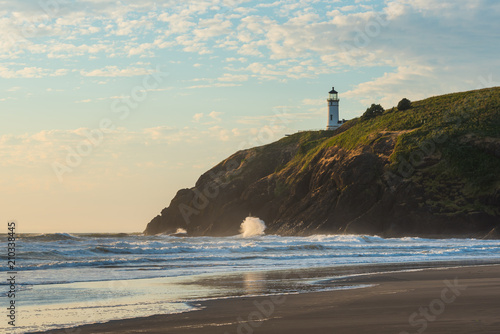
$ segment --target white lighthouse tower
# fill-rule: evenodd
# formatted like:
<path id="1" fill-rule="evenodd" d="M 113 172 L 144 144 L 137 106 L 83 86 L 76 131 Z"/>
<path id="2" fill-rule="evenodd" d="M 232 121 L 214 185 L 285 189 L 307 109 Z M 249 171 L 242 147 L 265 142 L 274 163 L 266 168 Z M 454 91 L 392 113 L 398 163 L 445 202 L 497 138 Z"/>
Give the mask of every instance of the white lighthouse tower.
<path id="1" fill-rule="evenodd" d="M 328 104 L 328 121 L 327 130 L 334 130 L 341 126 L 343 122 L 339 120 L 339 102 L 338 93 L 332 86 L 332 90 L 329 92 L 329 96 L 327 100 Z"/>

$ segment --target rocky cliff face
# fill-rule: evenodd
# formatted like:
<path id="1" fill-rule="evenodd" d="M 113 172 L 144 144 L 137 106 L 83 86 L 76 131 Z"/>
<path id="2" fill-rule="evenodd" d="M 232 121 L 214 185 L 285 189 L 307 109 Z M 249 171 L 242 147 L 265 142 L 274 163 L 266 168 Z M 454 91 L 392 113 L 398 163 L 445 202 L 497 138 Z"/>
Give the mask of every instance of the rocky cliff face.
<path id="1" fill-rule="evenodd" d="M 500 88 L 447 95 L 414 103 L 413 108 L 404 112 L 389 109 L 382 116 L 369 120 L 352 120 L 336 131 L 302 132 L 265 146 L 238 152 L 201 176 L 193 189 L 180 190 L 167 208 L 151 221 L 145 230 L 146 234 L 173 233 L 179 228 L 187 229 L 189 235 L 235 235 L 245 217 L 252 215 L 264 219 L 268 228 L 265 232 L 284 235 L 303 235 L 319 233 L 357 233 L 390 236 L 451 236 L 498 237 L 500 222 Z M 458 119 L 449 118 L 457 113 Z"/>

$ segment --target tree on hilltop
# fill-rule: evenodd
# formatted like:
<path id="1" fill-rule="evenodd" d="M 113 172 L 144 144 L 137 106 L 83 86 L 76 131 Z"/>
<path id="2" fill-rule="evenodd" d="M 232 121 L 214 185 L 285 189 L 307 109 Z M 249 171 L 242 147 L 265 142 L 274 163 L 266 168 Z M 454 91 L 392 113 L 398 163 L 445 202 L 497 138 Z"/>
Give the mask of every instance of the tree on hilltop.
<path id="1" fill-rule="evenodd" d="M 405 98 L 404 98 L 399 102 L 397 107 L 399 111 L 402 111 L 407 110 L 411 108 L 411 101 L 409 99 Z"/>
<path id="2" fill-rule="evenodd" d="M 379 104 L 372 104 L 365 112 L 362 116 L 362 119 L 369 119 L 374 118 L 381 115 L 384 111 L 384 108 Z"/>

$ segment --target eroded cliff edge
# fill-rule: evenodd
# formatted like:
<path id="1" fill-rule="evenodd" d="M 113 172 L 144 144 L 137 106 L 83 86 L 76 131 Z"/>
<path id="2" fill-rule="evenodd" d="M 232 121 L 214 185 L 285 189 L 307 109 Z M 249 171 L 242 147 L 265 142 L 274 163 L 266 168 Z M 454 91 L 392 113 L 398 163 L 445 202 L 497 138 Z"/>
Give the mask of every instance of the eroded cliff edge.
<path id="1" fill-rule="evenodd" d="M 384 236 L 463 237 L 498 237 L 500 230 L 500 87 L 475 91 L 443 95 L 416 102 L 407 110 L 388 109 L 380 116 L 369 119 L 357 119 L 350 121 L 336 131 L 300 132 L 268 145 L 237 152 L 201 176 L 193 188 L 180 190 L 169 205 L 147 225 L 145 234 L 174 233 L 179 227 L 187 230 L 189 235 L 237 235 L 241 221 L 250 214 L 266 221 L 267 233 L 286 235 L 305 235 L 319 233 L 349 233 L 376 234 Z"/>

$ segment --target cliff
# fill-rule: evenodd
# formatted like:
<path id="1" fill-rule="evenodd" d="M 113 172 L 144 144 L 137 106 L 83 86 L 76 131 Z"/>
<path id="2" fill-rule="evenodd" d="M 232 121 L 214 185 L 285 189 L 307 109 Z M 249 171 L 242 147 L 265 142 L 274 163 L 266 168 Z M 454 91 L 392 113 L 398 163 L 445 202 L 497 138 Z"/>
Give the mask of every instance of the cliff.
<path id="1" fill-rule="evenodd" d="M 335 131 L 317 131 L 301 132 L 264 146 L 237 152 L 201 176 L 193 188 L 180 190 L 169 205 L 146 226 L 145 234 L 172 233 L 179 228 L 186 229 L 189 235 L 236 235 L 241 222 L 250 214 L 266 221 L 267 233 L 286 235 L 304 235 L 320 233 L 351 233 L 376 234 L 384 236 L 465 237 L 498 237 L 500 230 L 500 87 L 433 97 L 412 103 L 412 108 L 402 111 L 393 108 L 374 118 L 351 120 Z"/>

